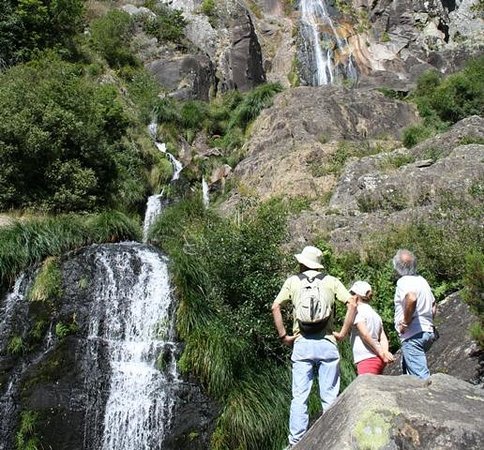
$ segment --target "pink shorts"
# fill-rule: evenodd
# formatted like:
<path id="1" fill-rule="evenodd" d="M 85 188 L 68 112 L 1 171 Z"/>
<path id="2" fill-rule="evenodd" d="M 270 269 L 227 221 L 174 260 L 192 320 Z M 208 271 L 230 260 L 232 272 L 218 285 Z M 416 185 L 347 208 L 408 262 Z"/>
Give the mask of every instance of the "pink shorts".
<path id="1" fill-rule="evenodd" d="M 374 356 L 376 357 L 369 358 L 361 361 L 357 363 L 357 371 L 358 375 L 369 374 L 373 374 L 378 375 L 382 374 L 385 365 L 381 358 Z"/>

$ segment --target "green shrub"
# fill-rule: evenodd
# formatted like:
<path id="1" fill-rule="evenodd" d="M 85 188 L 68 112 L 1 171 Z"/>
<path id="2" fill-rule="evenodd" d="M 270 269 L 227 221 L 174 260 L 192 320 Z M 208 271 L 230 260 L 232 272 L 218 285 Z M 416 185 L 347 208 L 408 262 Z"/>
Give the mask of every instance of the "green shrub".
<path id="1" fill-rule="evenodd" d="M 229 128 L 236 126 L 244 130 L 250 122 L 258 116 L 263 109 L 272 105 L 274 95 L 277 93 L 282 91 L 282 86 L 277 83 L 268 83 L 258 86 L 245 95 L 243 99 L 234 111 L 229 122 Z"/>
<path id="2" fill-rule="evenodd" d="M 181 10 L 172 9 L 168 6 L 162 3 L 157 3 L 152 9 L 156 16 L 147 15 L 143 17 L 143 30 L 149 35 L 157 38 L 160 42 L 164 42 L 168 41 L 173 42 L 180 42 L 184 35 L 184 29 L 187 23 Z"/>
<path id="3" fill-rule="evenodd" d="M 203 0 L 201 4 L 201 12 L 210 18 L 214 16 L 216 11 L 216 4 L 215 0 Z"/>
<path id="4" fill-rule="evenodd" d="M 8 66 L 29 60 L 34 57 L 41 51 L 47 49 L 55 49 L 60 52 L 73 52 L 74 45 L 73 40 L 76 34 L 82 31 L 83 22 L 84 0 L 59 0 L 55 1 L 41 0 L 2 0 L 0 18 L 0 67 Z"/>
<path id="5" fill-rule="evenodd" d="M 61 272 L 56 258 L 48 257 L 44 261 L 40 270 L 36 277 L 34 282 L 28 294 L 29 301 L 43 301 L 52 300 L 60 297 L 62 293 L 62 281 Z"/>
<path id="6" fill-rule="evenodd" d="M 25 344 L 23 338 L 20 336 L 13 336 L 9 341 L 8 345 L 7 346 L 7 352 L 12 355 L 18 355 L 22 353 L 25 349 Z"/>
<path id="7" fill-rule="evenodd" d="M 464 298 L 471 308 L 472 311 L 478 316 L 481 321 L 481 325 L 484 325 L 484 254 L 476 249 L 476 251 L 471 252 L 466 255 L 465 264 L 464 283 L 465 287 L 464 292 Z"/>
<path id="8" fill-rule="evenodd" d="M 151 73 L 150 73 L 142 67 L 125 66 L 125 67 L 120 74 L 127 83 L 127 89 L 131 100 L 136 104 L 136 108 L 138 115 L 143 123 L 149 123 L 153 118 L 153 111 L 157 103 L 158 98 L 157 96 L 160 90 L 160 86 L 156 81 Z"/>
<path id="9" fill-rule="evenodd" d="M 209 392 L 227 406 L 213 437 L 218 449 L 236 442 L 244 448 L 260 448 L 255 442 L 267 442 L 268 448 L 275 448 L 276 443 L 269 438 L 277 431 L 278 439 L 285 434 L 286 420 L 275 423 L 272 411 L 263 404 L 256 403 L 251 393 L 255 388 L 252 383 L 246 383 L 256 372 L 260 378 L 257 384 L 271 384 L 273 373 L 281 355 L 286 355 L 275 335 L 269 306 L 280 287 L 284 271 L 285 258 L 279 249 L 286 232 L 286 211 L 281 202 L 275 202 L 261 206 L 258 210 L 247 214 L 239 224 L 219 217 L 204 208 L 199 198 L 186 199 L 167 209 L 152 228 L 151 238 L 170 256 L 172 272 L 180 300 L 177 316 L 177 329 L 186 344 L 180 363 L 181 370 L 197 375 Z M 270 397 L 285 399 L 285 406 L 280 413 L 286 418 L 289 400 L 287 395 L 289 385 L 273 387 Z M 246 406 L 237 412 L 233 400 L 246 397 Z M 270 424 L 270 428 L 262 430 L 255 422 Z M 267 370 L 261 371 L 260 361 L 267 361 Z M 251 408 L 253 415 L 246 415 Z"/>
<path id="10" fill-rule="evenodd" d="M 43 448 L 37 435 L 39 418 L 39 413 L 29 410 L 21 411 L 20 417 L 20 421 L 16 435 L 16 450 L 38 450 Z"/>
<path id="11" fill-rule="evenodd" d="M 287 441 L 287 427 L 290 397 L 291 393 L 290 388 L 291 384 L 290 371 L 285 368 L 266 367 L 265 363 L 261 363 L 260 368 L 250 373 L 232 389 L 229 396 L 225 402 L 214 433 L 212 439 L 212 448 L 216 450 L 241 448 L 254 449 L 281 449 Z M 272 373 L 271 378 L 266 375 L 267 371 Z"/>
<path id="12" fill-rule="evenodd" d="M 427 126 L 421 124 L 417 124 L 406 128 L 403 132 L 403 143 L 405 147 L 410 148 L 414 146 L 435 134 L 435 130 Z"/>
<path id="13" fill-rule="evenodd" d="M 40 60 L 12 68 L 0 74 L 0 141 L 2 148 L 0 155 L 0 209 L 15 208 L 30 208 L 47 211 L 63 212 L 68 211 L 88 211 L 118 205 L 129 206 L 143 197 L 146 183 L 142 158 L 138 148 L 128 136 L 129 127 L 133 124 L 132 118 L 127 114 L 117 91 L 113 85 L 96 85 L 86 76 L 82 66 L 64 62 L 50 55 L 45 55 Z M 129 190 L 117 192 L 129 185 Z"/>
<path id="14" fill-rule="evenodd" d="M 119 10 L 115 9 L 109 11 L 105 16 L 94 20 L 91 24 L 91 39 L 94 47 L 106 60 L 111 67 L 118 68 L 128 65 L 137 65 L 138 63 L 129 47 L 130 40 L 133 34 L 134 26 L 133 20 L 129 14 Z"/>

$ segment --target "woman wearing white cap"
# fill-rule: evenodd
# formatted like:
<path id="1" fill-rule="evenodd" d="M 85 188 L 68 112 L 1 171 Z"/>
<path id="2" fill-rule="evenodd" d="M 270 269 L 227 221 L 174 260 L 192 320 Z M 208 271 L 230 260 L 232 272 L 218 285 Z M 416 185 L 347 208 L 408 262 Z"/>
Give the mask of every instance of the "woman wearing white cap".
<path id="1" fill-rule="evenodd" d="M 349 290 L 351 294 L 356 295 L 357 301 L 357 312 L 351 334 L 351 342 L 354 361 L 357 367 L 358 375 L 367 374 L 381 374 L 386 364 L 394 361 L 393 355 L 389 352 L 388 345 L 388 340 L 383 328 L 382 320 L 378 313 L 369 305 L 372 295 L 372 290 L 370 284 L 364 281 L 356 281 Z"/>

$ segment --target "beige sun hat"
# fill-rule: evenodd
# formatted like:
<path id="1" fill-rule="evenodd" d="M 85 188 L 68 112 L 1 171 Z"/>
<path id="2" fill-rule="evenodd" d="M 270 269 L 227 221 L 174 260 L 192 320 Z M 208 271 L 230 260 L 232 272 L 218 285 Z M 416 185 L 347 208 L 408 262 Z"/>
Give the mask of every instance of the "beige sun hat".
<path id="1" fill-rule="evenodd" d="M 352 293 L 358 295 L 362 297 L 366 297 L 368 293 L 372 291 L 371 285 L 368 282 L 364 281 L 356 281 L 351 287 L 349 290 L 351 294 Z"/>
<path id="2" fill-rule="evenodd" d="M 294 255 L 298 262 L 311 269 L 320 269 L 324 267 L 321 263 L 322 251 L 317 248 L 313 246 L 306 246 L 301 253 Z"/>

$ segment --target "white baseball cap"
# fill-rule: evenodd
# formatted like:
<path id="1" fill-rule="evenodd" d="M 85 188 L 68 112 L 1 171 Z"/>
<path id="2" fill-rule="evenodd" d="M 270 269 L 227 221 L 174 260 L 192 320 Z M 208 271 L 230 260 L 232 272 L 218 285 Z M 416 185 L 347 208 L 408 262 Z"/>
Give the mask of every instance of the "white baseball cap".
<path id="1" fill-rule="evenodd" d="M 352 293 L 353 293 L 362 297 L 366 297 L 368 293 L 372 291 L 371 285 L 368 282 L 364 281 L 356 281 L 349 290 L 351 294 Z"/>

